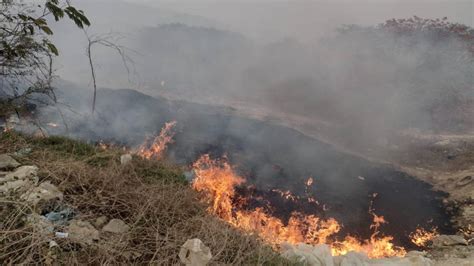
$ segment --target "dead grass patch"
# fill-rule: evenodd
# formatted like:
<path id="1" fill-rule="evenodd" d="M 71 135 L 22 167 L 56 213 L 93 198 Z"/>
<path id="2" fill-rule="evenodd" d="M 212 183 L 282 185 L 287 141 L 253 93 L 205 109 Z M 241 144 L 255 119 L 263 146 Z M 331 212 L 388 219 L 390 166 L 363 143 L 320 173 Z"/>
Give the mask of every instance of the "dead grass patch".
<path id="1" fill-rule="evenodd" d="M 199 196 L 187 183 L 179 167 L 164 162 L 146 161 L 136 157 L 128 166 L 121 166 L 119 160 L 121 151 L 117 149 L 104 150 L 82 143 L 62 138 L 36 139 L 9 132 L 0 138 L 0 153 L 13 152 L 26 147 L 32 148 L 32 152 L 26 156 L 17 158 L 24 164 L 29 163 L 37 165 L 41 170 L 40 177 L 42 181 L 50 181 L 59 187 L 64 193 L 64 202 L 78 213 L 76 218 L 93 223 L 96 218 L 104 215 L 109 219 L 123 219 L 131 228 L 125 235 L 114 235 L 101 232 L 99 241 L 90 245 L 66 238 L 58 239 L 38 229 L 35 223 L 27 223 L 25 217 L 33 211 L 22 203 L 0 199 L 0 218 L 4 220 L 0 229 L 0 264 L 53 264 L 159 264 L 170 265 L 179 263 L 178 253 L 181 246 L 188 239 L 199 238 L 211 249 L 213 256 L 212 264 L 253 265 L 284 265 L 290 263 L 279 256 L 255 237 L 244 234 L 207 213 L 205 205 L 198 200 Z M 60 248 L 55 250 L 49 248 L 49 242 L 54 239 L 58 243 Z"/>

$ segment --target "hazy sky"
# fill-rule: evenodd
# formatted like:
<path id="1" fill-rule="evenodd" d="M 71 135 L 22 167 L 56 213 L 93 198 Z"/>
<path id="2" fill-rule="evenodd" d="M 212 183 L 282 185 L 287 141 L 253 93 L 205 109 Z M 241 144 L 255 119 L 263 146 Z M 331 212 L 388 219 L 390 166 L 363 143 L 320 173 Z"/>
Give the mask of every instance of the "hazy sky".
<path id="1" fill-rule="evenodd" d="M 446 16 L 452 21 L 474 26 L 474 0 L 462 1 L 445 1 L 421 0 L 416 1 L 402 0 L 382 0 L 372 1 L 362 0 L 308 1 L 242 0 L 221 0 L 217 1 L 201 0 L 127 0 L 128 2 L 139 3 L 200 16 L 212 19 L 232 29 L 246 34 L 255 38 L 265 37 L 272 39 L 284 37 L 297 37 L 303 39 L 315 39 L 325 31 L 341 24 L 352 24 L 373 25 L 391 18 L 406 18 L 415 15 L 422 17 L 440 18 Z"/>

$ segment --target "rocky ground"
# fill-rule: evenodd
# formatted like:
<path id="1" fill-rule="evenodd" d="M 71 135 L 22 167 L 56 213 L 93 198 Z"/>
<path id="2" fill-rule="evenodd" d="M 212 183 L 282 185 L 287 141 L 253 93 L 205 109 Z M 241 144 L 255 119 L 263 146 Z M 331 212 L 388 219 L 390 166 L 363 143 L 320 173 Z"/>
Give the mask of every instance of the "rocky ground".
<path id="1" fill-rule="evenodd" d="M 289 261 L 284 259 L 254 236 L 243 234 L 206 212 L 207 205 L 199 201 L 198 194 L 188 185 L 180 168 L 164 161 L 156 160 L 146 160 L 134 155 L 123 156 L 125 151 L 120 148 L 104 148 L 61 137 L 33 137 L 10 132 L 0 134 L 0 265 L 145 265 L 177 265 L 184 261 L 195 260 L 209 262 L 215 265 L 251 265 L 255 264 L 288 265 Z"/>

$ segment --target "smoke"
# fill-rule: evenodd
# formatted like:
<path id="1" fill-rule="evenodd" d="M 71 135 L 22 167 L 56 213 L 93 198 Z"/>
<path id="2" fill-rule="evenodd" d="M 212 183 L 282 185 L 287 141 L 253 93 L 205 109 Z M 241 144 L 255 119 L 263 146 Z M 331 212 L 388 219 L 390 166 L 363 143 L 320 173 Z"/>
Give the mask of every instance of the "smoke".
<path id="1" fill-rule="evenodd" d="M 98 90 L 96 114 L 91 115 L 92 90 L 89 65 L 85 56 L 86 41 L 81 32 L 75 34 L 71 24 L 56 24 L 55 35 L 62 55 L 55 64 L 62 81 L 56 83 L 60 114 L 57 107 L 42 108 L 38 118 L 46 128 L 47 122 L 60 125 L 46 130 L 52 134 L 61 134 L 90 141 L 102 141 L 138 147 L 147 136 L 155 136 L 167 121 L 177 121 L 175 141 L 167 150 L 167 156 L 175 162 L 188 166 L 202 154 L 210 153 L 213 158 L 227 154 L 240 173 L 260 190 L 276 188 L 303 195 L 307 177 L 312 176 L 316 182 L 311 193 L 330 208 L 327 215 L 341 221 L 349 233 L 366 234 L 372 218 L 367 212 L 371 194 L 380 193 L 374 206 L 378 214 L 393 222 L 386 228 L 388 233 L 400 235 L 432 220 L 444 232 L 450 231 L 437 194 L 427 185 L 390 168 L 339 152 L 332 147 L 298 132 L 302 127 L 312 129 L 343 143 L 366 148 L 381 143 L 408 128 L 441 132 L 466 132 L 473 129 L 472 110 L 474 97 L 472 54 L 464 41 L 454 35 L 404 34 L 377 25 L 395 16 L 407 17 L 409 3 L 395 9 L 393 4 L 361 5 L 345 3 L 321 5 L 321 17 L 313 18 L 316 6 L 296 4 L 285 13 L 285 8 L 293 5 L 275 3 L 203 5 L 197 3 L 178 7 L 166 3 L 166 9 L 120 2 L 77 2 L 89 15 L 94 26 L 88 30 L 90 35 L 112 33 L 117 44 L 128 47 L 128 54 L 135 63 L 130 73 L 126 72 L 120 59 L 113 51 L 99 47 L 93 51 L 99 88 L 108 88 Z M 423 3 L 425 15 L 445 16 L 439 11 L 454 12 L 470 5 L 465 3 L 453 5 Z M 244 11 L 240 19 L 229 15 L 230 9 Z M 385 11 L 369 17 L 364 16 L 370 11 Z M 462 12 L 454 20 L 465 21 Z M 353 13 L 342 8 L 357 7 Z M 403 206 L 404 212 L 397 211 Z"/>
<path id="2" fill-rule="evenodd" d="M 238 2 L 213 3 L 199 1 L 155 4 L 143 0 L 141 4 L 81 1 L 75 4 L 84 9 L 94 23 L 88 34 L 102 34 L 113 32 L 118 36 L 114 41 L 129 48 L 128 54 L 136 62 L 130 73 L 126 73 L 118 56 L 108 48 L 97 47 L 93 52 L 97 67 L 98 85 L 102 87 L 135 89 L 150 95 L 203 103 L 229 106 L 259 115 L 299 121 L 315 126 L 322 124 L 344 141 L 358 143 L 362 146 L 374 141 L 387 139 L 395 132 L 411 127 L 440 132 L 469 131 L 474 125 L 470 118 L 473 95 L 472 58 L 457 38 L 434 39 L 429 36 L 403 36 L 377 29 L 376 25 L 394 17 L 407 17 L 414 14 L 441 17 L 453 15 L 450 20 L 472 24 L 471 2 L 458 2 L 454 4 L 421 2 L 413 4 L 406 2 L 384 2 L 378 4 L 358 1 L 329 3 L 317 2 L 277 3 L 264 1 L 252 3 Z M 81 87 L 90 87 L 90 71 L 84 54 L 86 43 L 81 33 L 74 35 L 69 25 L 59 24 L 56 33 L 57 41 L 62 53 L 56 65 L 61 78 L 74 82 Z M 361 24 L 341 31 L 342 24 Z"/>

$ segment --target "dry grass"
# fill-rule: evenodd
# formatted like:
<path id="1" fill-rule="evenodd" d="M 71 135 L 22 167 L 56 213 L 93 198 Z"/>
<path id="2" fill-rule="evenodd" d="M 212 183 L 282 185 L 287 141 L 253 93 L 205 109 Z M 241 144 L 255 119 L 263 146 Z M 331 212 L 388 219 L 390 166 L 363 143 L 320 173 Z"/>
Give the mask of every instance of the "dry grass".
<path id="1" fill-rule="evenodd" d="M 123 166 L 119 163 L 120 149 L 103 150 L 86 144 L 61 138 L 36 139 L 9 132 L 0 138 L 0 153 L 13 152 L 26 147 L 32 148 L 32 154 L 17 159 L 25 164 L 35 164 L 41 169 L 40 180 L 54 182 L 64 193 L 64 203 L 76 210 L 78 219 L 93 222 L 96 218 L 104 215 L 111 219 L 115 218 L 124 220 L 131 228 L 127 234 L 119 236 L 101 233 L 99 241 L 90 245 L 67 239 L 57 239 L 43 232 L 33 223 L 25 223 L 25 217 L 33 211 L 22 203 L 0 198 L 0 218 L 4 221 L 0 231 L 0 264 L 118 264 L 151 264 L 170 265 L 179 263 L 178 253 L 181 245 L 188 239 L 199 238 L 211 249 L 213 256 L 212 264 L 253 265 L 260 264 L 283 265 L 288 263 L 254 237 L 246 235 L 232 228 L 206 213 L 206 207 L 198 200 L 199 196 L 187 184 L 178 167 L 162 162 L 145 161 L 135 157 L 131 165 Z M 61 248 L 55 251 L 49 248 L 49 243 L 53 238 Z"/>

